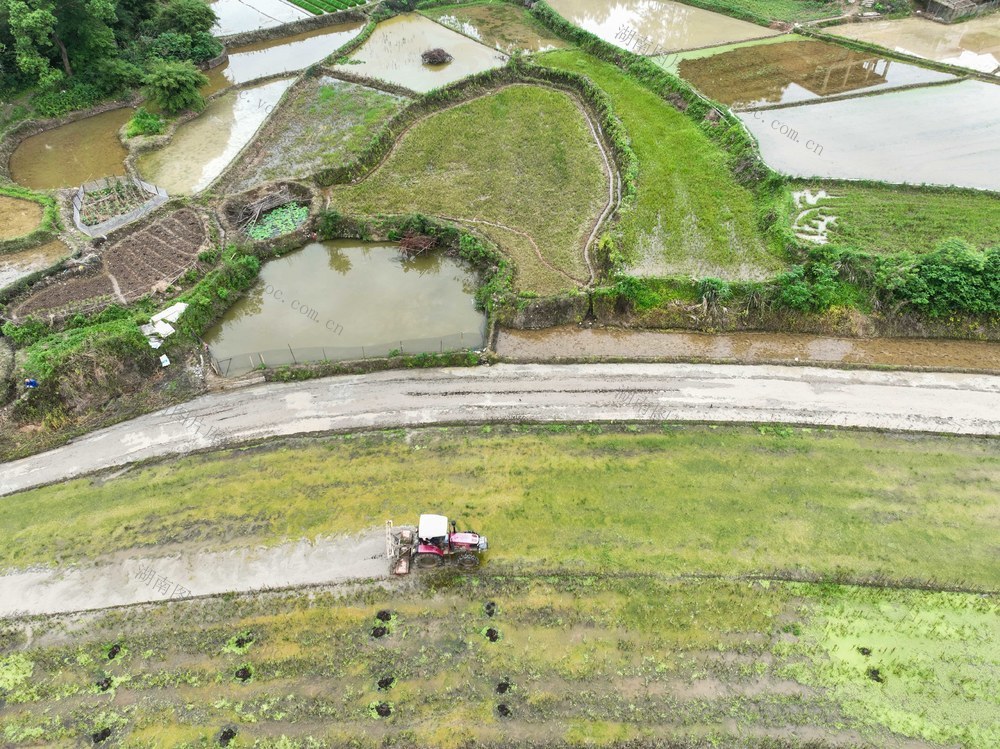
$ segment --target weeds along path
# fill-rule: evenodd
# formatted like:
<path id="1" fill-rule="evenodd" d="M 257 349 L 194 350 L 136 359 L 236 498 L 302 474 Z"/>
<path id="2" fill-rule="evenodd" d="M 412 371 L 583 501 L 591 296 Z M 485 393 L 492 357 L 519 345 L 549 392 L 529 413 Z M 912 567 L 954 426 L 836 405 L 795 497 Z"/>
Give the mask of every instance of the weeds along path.
<path id="1" fill-rule="evenodd" d="M 49 452 L 0 465 L 0 496 L 144 460 L 293 435 L 439 424 L 641 422 L 775 423 L 1000 437 L 1000 377 L 990 375 L 832 370 L 805 367 L 675 364 L 503 364 L 490 367 L 393 371 L 318 379 L 294 383 L 270 383 L 202 396 L 186 404 L 102 429 Z"/>
<path id="2" fill-rule="evenodd" d="M 597 239 L 600 229 L 620 204 L 621 187 L 619 175 L 603 138 L 600 126 L 573 89 L 553 85 L 541 80 L 528 82 L 520 82 L 504 84 L 489 91 L 427 113 L 407 125 L 399 132 L 392 145 L 373 167 L 364 174 L 347 184 L 354 185 L 361 184 L 382 169 L 399 149 L 407 133 L 429 119 L 451 110 L 499 93 L 512 87 L 529 86 L 544 88 L 567 95 L 581 114 L 589 129 L 593 140 L 598 149 L 608 183 L 608 199 L 594 223 L 581 249 L 582 255 L 588 274 L 588 279 L 578 278 L 555 266 L 545 258 L 535 239 L 527 232 L 498 222 L 475 218 L 463 218 L 438 214 L 439 218 L 460 223 L 488 225 L 519 235 L 529 242 L 538 261 L 549 270 L 580 286 L 591 286 L 596 280 L 596 272 L 591 256 L 591 247 Z M 329 208 L 331 198 L 332 185 L 324 191 Z"/>

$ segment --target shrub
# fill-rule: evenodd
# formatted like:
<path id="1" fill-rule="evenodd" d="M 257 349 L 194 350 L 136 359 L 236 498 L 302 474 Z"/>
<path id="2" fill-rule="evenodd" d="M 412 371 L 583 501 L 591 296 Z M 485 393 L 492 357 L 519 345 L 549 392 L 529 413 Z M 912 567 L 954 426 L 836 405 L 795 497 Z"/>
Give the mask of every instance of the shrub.
<path id="1" fill-rule="evenodd" d="M 201 32 L 209 32 L 218 19 L 214 10 L 202 0 L 168 0 L 156 17 L 155 25 L 161 31 L 172 31 L 189 35 Z"/>
<path id="2" fill-rule="evenodd" d="M 190 62 L 158 61 L 144 79 L 148 97 L 166 112 L 172 114 L 186 109 L 199 110 L 203 108 L 205 103 L 199 89 L 208 84 L 208 78 L 203 74 Z"/>
<path id="3" fill-rule="evenodd" d="M 151 113 L 143 107 L 139 107 L 128 123 L 126 129 L 126 137 L 131 138 L 140 135 L 155 135 L 163 132 L 165 125 L 165 121 L 161 116 Z"/>
<path id="4" fill-rule="evenodd" d="M 102 97 L 100 91 L 95 85 L 75 81 L 58 90 L 51 90 L 36 94 L 32 100 L 32 104 L 37 113 L 44 117 L 57 117 L 74 110 L 90 107 L 99 102 Z"/>

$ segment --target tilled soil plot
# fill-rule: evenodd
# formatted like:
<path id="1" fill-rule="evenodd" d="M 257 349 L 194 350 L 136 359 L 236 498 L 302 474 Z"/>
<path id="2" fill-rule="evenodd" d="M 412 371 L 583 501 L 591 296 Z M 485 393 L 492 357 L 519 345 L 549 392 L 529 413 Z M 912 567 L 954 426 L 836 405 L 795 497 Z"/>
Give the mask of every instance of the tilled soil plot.
<path id="1" fill-rule="evenodd" d="M 183 209 L 160 219 L 117 242 L 104 252 L 100 269 L 87 276 L 60 280 L 33 294 L 12 310 L 12 318 L 21 319 L 31 315 L 60 316 L 84 311 L 91 312 L 115 302 L 130 303 L 151 292 L 155 286 L 174 281 L 196 262 L 198 252 L 206 238 L 205 226 L 198 214 L 188 209 Z"/>

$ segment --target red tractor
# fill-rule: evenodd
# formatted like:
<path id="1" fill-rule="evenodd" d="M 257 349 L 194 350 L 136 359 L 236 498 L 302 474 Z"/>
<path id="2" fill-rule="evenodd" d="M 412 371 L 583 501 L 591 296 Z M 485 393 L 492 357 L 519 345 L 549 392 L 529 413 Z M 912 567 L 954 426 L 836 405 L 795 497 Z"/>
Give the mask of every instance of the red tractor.
<path id="1" fill-rule="evenodd" d="M 458 532 L 454 522 L 449 523 L 445 516 L 432 514 L 421 514 L 417 529 L 403 527 L 394 531 L 391 520 L 387 522 L 387 554 L 394 574 L 408 574 L 411 565 L 421 569 L 435 568 L 446 563 L 453 563 L 464 569 L 473 569 L 479 566 L 482 553 L 488 549 L 487 538 L 472 531 Z"/>

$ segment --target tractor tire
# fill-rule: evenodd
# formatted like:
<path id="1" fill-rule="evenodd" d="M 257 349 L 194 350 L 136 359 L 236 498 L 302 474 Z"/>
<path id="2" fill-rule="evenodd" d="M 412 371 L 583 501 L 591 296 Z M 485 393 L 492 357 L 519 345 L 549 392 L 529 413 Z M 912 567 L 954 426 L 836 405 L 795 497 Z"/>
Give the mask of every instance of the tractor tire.
<path id="1" fill-rule="evenodd" d="M 418 569 L 431 569 L 439 566 L 444 562 L 443 557 L 436 554 L 428 553 L 422 553 L 415 555 L 413 561 L 413 566 Z"/>
<path id="2" fill-rule="evenodd" d="M 456 559 L 456 563 L 461 569 L 470 570 L 477 568 L 480 564 L 480 559 L 478 555 L 470 552 L 466 552 L 458 555 Z"/>

